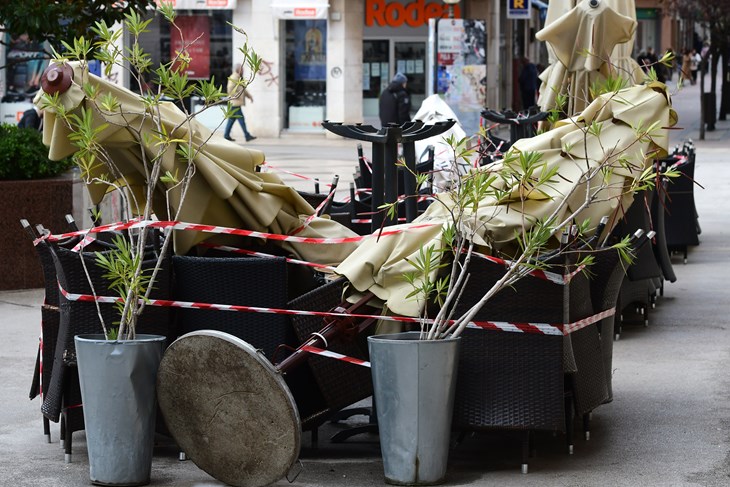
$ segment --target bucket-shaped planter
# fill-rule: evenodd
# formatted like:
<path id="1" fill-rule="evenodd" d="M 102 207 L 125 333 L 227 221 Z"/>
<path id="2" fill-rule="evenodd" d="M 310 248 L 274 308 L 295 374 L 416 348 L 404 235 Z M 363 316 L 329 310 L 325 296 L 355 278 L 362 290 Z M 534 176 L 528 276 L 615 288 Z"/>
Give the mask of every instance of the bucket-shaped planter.
<path id="1" fill-rule="evenodd" d="M 382 456 L 386 483 L 398 485 L 431 485 L 441 483 L 445 480 L 448 458 L 457 367 L 459 338 L 442 340 L 419 340 L 419 331 L 386 335 L 371 336 L 368 340 Z"/>
<path id="2" fill-rule="evenodd" d="M 75 339 L 89 460 L 91 482 L 97 485 L 136 486 L 148 484 L 150 480 L 156 413 L 156 396 L 155 392 L 156 376 L 164 349 L 165 337 L 156 335 L 138 335 L 135 340 L 106 341 L 103 335 L 77 335 Z"/>

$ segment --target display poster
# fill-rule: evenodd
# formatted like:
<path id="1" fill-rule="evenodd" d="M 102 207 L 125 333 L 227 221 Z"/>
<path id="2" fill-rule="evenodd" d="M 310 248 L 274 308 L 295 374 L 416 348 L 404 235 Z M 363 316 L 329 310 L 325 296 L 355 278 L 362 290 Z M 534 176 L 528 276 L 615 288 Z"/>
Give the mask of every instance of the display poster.
<path id="1" fill-rule="evenodd" d="M 294 34 L 295 38 L 295 57 L 294 78 L 298 81 L 326 81 L 326 56 L 327 20 L 300 20 L 295 22 Z"/>
<path id="2" fill-rule="evenodd" d="M 370 64 L 368 63 L 363 63 L 363 90 L 369 90 L 370 88 L 370 79 L 371 75 Z M 378 64 L 374 64 L 378 66 L 380 65 Z"/>
<path id="3" fill-rule="evenodd" d="M 191 79 L 210 79 L 210 30 L 209 17 L 201 15 L 178 15 L 174 23 L 180 30 L 173 29 L 171 33 L 170 54 L 170 58 L 174 59 L 181 50 L 186 49 L 190 57 L 190 63 L 186 71 L 187 76 Z M 187 45 L 183 47 L 183 40 Z"/>
<path id="4" fill-rule="evenodd" d="M 14 38 L 8 35 L 4 36 L 6 47 L 4 65 L 6 69 L 7 94 L 30 95 L 40 90 L 40 78 L 47 64 L 42 43 L 33 42 L 24 34 Z"/>
<path id="5" fill-rule="evenodd" d="M 371 76 L 375 77 L 379 77 L 381 75 L 380 72 L 380 63 L 378 62 L 373 62 L 367 69 L 371 70 L 370 71 Z"/>
<path id="6" fill-rule="evenodd" d="M 437 49 L 438 66 L 436 74 L 437 90 L 455 113 L 465 131 L 472 134 L 478 132 L 480 113 L 486 102 L 486 22 L 478 20 L 449 19 L 438 22 Z"/>

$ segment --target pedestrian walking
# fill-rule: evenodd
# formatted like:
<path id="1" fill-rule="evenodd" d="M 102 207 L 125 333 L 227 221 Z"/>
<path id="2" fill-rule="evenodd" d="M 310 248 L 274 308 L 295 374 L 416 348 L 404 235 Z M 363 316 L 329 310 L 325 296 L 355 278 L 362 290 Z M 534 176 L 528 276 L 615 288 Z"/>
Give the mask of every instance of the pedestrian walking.
<path id="1" fill-rule="evenodd" d="M 237 84 L 241 79 L 243 72 L 243 68 L 241 64 L 237 64 L 231 76 L 228 78 L 227 89 L 228 94 L 231 98 L 230 103 L 233 108 L 232 117 L 228 119 L 224 132 L 224 138 L 233 142 L 234 139 L 230 136 L 231 130 L 236 120 L 238 120 L 243 131 L 246 141 L 251 141 L 257 138 L 249 133 L 247 129 L 244 115 L 242 109 L 247 99 L 253 102 L 253 98 L 245 88 Z"/>
<path id="2" fill-rule="evenodd" d="M 410 112 L 411 106 L 410 99 L 410 95 L 406 88 L 408 79 L 405 75 L 399 72 L 392 78 L 391 82 L 385 90 L 381 93 L 379 101 L 379 114 L 382 126 L 384 126 L 389 123 L 401 124 L 410 121 Z"/>
<path id="3" fill-rule="evenodd" d="M 691 53 L 689 49 L 685 48 L 683 52 L 681 67 L 680 81 L 690 81 L 691 85 L 695 83 L 692 79 L 691 66 Z"/>
<path id="4" fill-rule="evenodd" d="M 527 110 L 535 105 L 535 97 L 538 86 L 538 71 L 536 65 L 526 57 L 521 58 L 522 68 L 518 78 L 523 109 Z"/>
<path id="5" fill-rule="evenodd" d="M 697 51 L 693 49 L 690 54 L 690 68 L 693 86 L 697 80 L 697 75 L 702 59 L 700 55 Z"/>

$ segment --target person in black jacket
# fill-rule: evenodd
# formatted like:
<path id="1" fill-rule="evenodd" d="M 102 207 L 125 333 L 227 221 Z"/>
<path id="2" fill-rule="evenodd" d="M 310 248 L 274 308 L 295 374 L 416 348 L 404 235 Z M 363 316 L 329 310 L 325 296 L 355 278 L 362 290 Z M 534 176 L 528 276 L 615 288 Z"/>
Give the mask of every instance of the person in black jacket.
<path id="1" fill-rule="evenodd" d="M 18 124 L 18 128 L 30 128 L 38 130 L 42 129 L 42 112 L 36 106 L 30 109 L 25 111 Z"/>
<path id="2" fill-rule="evenodd" d="M 389 123 L 401 124 L 410 120 L 410 95 L 406 89 L 407 77 L 401 73 L 397 73 L 392 79 L 388 87 L 381 93 L 379 101 L 379 112 L 381 123 L 384 126 Z"/>

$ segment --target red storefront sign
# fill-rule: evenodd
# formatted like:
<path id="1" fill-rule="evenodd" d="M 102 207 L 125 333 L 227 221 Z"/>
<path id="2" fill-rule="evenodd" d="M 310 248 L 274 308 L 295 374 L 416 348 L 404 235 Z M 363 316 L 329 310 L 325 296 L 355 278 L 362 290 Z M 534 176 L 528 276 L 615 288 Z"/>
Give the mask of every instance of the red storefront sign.
<path id="1" fill-rule="evenodd" d="M 180 30 L 175 29 L 171 29 L 171 50 L 170 55 L 172 60 L 176 57 L 177 53 L 185 49 L 190 56 L 191 60 L 186 72 L 189 78 L 194 79 L 208 79 L 210 76 L 210 32 L 209 17 L 200 15 L 181 15 L 176 18 L 175 23 Z M 183 47 L 183 39 L 187 45 Z"/>
<path id="2" fill-rule="evenodd" d="M 394 27 L 399 27 L 405 24 L 411 27 L 418 27 L 427 23 L 429 18 L 448 18 L 449 14 L 449 7 L 440 1 L 413 0 L 408 3 L 397 3 L 393 2 L 387 3 L 386 0 L 366 0 L 365 11 L 365 26 L 371 26 L 376 25 Z M 454 5 L 454 15 L 457 19 L 461 17 L 461 10 L 459 5 Z"/>

